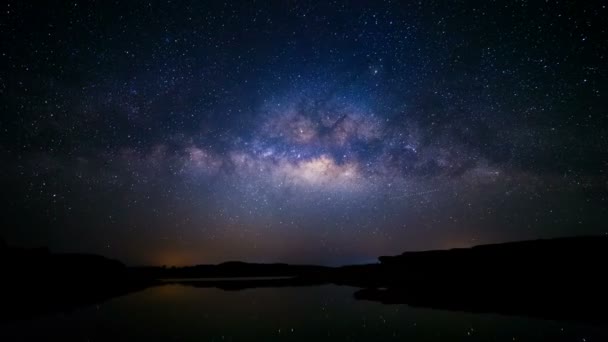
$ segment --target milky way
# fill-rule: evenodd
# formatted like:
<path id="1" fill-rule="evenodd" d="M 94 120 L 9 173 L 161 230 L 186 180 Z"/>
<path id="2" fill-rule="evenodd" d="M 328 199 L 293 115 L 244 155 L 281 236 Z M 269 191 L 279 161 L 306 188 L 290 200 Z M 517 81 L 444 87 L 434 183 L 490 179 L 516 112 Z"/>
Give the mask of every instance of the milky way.
<path id="1" fill-rule="evenodd" d="M 3 217 L 1 234 L 8 242 L 31 246 L 44 245 L 59 251 L 93 252 L 121 259 L 131 264 L 190 264 L 233 260 L 335 263 L 372 262 L 378 255 L 413 250 L 457 247 L 509 240 L 584 234 L 606 234 L 608 131 L 606 95 L 608 91 L 606 5 L 601 2 L 528 4 L 524 2 L 473 3 L 371 3 L 364 7 L 338 2 L 213 3 L 144 3 L 92 4 L 75 2 L 44 10 L 34 5 L 8 1 L 2 14 L 0 94 L 2 106 L 0 151 Z"/>

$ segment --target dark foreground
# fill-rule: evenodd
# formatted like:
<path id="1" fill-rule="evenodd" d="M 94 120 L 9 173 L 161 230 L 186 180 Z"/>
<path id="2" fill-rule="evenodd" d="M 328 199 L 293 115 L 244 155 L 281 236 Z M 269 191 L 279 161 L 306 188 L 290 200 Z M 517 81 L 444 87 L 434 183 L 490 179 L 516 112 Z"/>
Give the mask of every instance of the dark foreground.
<path id="1" fill-rule="evenodd" d="M 388 304 L 406 304 L 411 307 L 428 308 L 478 313 L 494 313 L 604 326 L 608 323 L 608 284 L 605 278 L 605 262 L 608 258 L 608 237 L 580 237 L 478 246 L 474 248 L 423 252 L 409 252 L 398 256 L 380 257 L 377 264 L 361 265 L 332 268 L 317 266 L 277 264 L 251 264 L 234 262 L 217 265 L 204 265 L 182 268 L 128 268 L 119 262 L 92 255 L 54 255 L 45 250 L 27 250 L 2 247 L 2 306 L 0 314 L 3 321 L 35 317 L 46 313 L 65 312 L 103 302 L 108 299 L 155 286 L 189 288 L 213 288 L 236 291 L 251 288 L 287 288 L 331 284 L 348 286 L 355 299 Z M 232 277 L 260 277 L 264 278 L 231 280 Z"/>
<path id="2" fill-rule="evenodd" d="M 411 307 L 406 305 L 384 305 L 378 302 L 353 300 L 352 294 L 357 288 L 332 285 L 249 289 L 240 291 L 226 291 L 215 288 L 200 288 L 175 284 L 152 287 L 69 312 L 41 316 L 35 319 L 0 322 L 0 341 L 218 341 L 300 341 L 304 342 L 339 341 L 423 341 L 431 342 L 452 341 L 482 342 L 497 341 L 608 342 L 608 327 L 577 322 L 546 320 L 517 316 L 486 314 L 474 314 L 458 311 L 450 311 Z"/>

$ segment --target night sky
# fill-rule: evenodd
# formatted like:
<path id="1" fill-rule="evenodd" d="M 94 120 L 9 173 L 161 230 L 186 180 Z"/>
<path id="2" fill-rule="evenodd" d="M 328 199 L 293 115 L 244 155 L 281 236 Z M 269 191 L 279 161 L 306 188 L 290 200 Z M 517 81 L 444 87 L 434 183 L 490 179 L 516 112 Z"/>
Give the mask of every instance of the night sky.
<path id="1" fill-rule="evenodd" d="M 378 256 L 412 250 L 459 247 L 514 240 L 608 233 L 608 3 L 604 1 L 370 1 L 366 2 L 326 1 L 221 2 L 217 1 L 84 1 L 36 2 L 10 0 L 0 4 L 0 143 L 1 235 L 10 245 L 47 246 L 53 251 L 97 253 L 133 264 L 179 265 L 233 260 L 335 264 L 371 262 Z"/>

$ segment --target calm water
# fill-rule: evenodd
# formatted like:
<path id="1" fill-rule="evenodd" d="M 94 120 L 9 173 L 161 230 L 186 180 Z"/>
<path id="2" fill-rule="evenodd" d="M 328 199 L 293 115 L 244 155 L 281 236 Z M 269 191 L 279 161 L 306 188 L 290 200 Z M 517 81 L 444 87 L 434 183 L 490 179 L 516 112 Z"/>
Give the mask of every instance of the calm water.
<path id="1" fill-rule="evenodd" d="M 414 308 L 403 305 L 384 305 L 379 303 L 353 300 L 354 288 L 329 285 L 316 287 L 267 288 L 232 291 L 176 285 L 164 285 L 110 300 L 102 304 L 68 313 L 44 317 L 28 321 L 1 323 L 0 341 L 38 340 L 121 341 L 333 341 L 599 341 L 608 341 L 608 328 L 578 324 L 496 315 L 463 313 Z"/>

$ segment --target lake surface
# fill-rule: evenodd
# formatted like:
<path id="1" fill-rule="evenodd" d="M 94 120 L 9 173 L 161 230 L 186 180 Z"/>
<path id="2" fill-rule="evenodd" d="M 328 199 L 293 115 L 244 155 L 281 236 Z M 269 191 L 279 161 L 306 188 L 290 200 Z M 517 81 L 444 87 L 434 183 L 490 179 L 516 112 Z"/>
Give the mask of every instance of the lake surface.
<path id="1" fill-rule="evenodd" d="M 212 288 L 198 288 L 185 285 L 167 284 L 109 300 L 101 304 L 76 310 L 72 312 L 51 315 L 29 320 L 0 323 L 0 341 L 42 340 L 73 341 L 384 341 L 608 341 L 608 327 L 584 324 L 488 314 L 476 314 L 409 307 L 405 305 L 386 305 L 374 302 L 354 300 L 353 293 L 358 289 L 333 285 L 306 287 L 264 288 L 230 291 Z"/>

